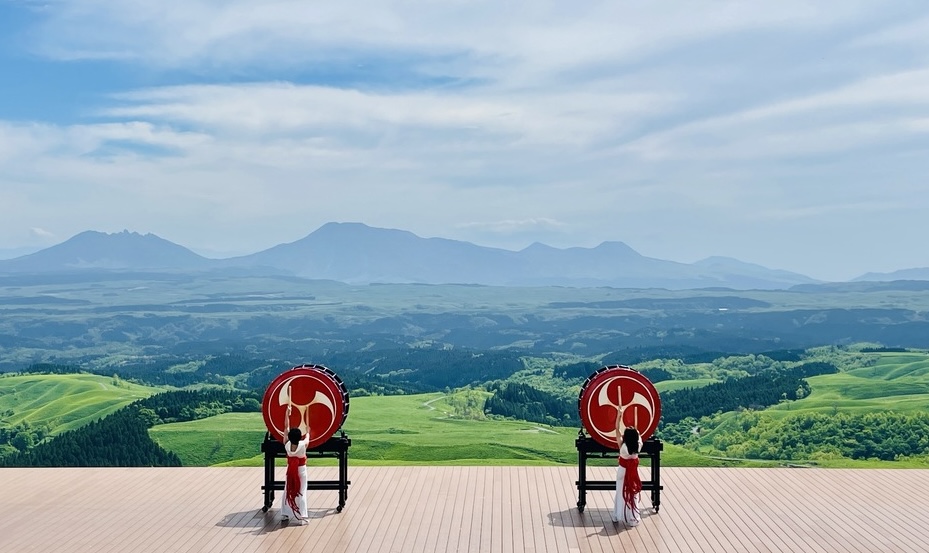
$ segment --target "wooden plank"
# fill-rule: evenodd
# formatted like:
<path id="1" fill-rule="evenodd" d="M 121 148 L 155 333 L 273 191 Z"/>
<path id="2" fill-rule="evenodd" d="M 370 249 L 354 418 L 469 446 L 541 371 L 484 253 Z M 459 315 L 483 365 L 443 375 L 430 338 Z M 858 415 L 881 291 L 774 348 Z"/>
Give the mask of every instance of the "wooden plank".
<path id="1" fill-rule="evenodd" d="M 477 467 L 464 467 L 464 473 L 465 483 L 464 490 L 467 500 L 462 503 L 461 524 L 460 530 L 455 548 L 456 551 L 469 551 L 478 549 L 479 538 L 482 531 L 480 514 L 490 505 L 484 505 L 483 496 L 478 489 Z"/>
<path id="2" fill-rule="evenodd" d="M 502 485 L 503 489 L 502 504 L 504 516 L 503 529 L 504 534 L 503 551 L 510 553 L 521 553 L 525 552 L 520 513 L 516 507 L 520 500 L 518 477 L 517 471 L 507 469 L 504 473 Z"/>
<path id="3" fill-rule="evenodd" d="M 357 538 L 350 540 L 348 544 L 356 551 L 370 551 L 379 550 L 380 541 L 391 531 L 393 518 L 397 513 L 402 512 L 402 506 L 399 499 L 403 497 L 403 491 L 399 485 L 399 468 L 390 468 L 388 477 L 383 473 L 370 480 L 366 492 L 371 497 L 365 497 L 364 504 L 368 506 L 363 516 L 364 524 L 354 525 L 351 534 Z"/>
<path id="4" fill-rule="evenodd" d="M 683 473 L 676 473 L 672 471 L 662 470 L 662 485 L 666 488 L 662 493 L 660 512 L 648 518 L 648 528 L 662 536 L 670 545 L 669 551 L 677 551 L 683 553 L 695 553 L 696 551 L 688 540 L 686 540 L 683 532 L 679 526 L 686 509 L 689 507 L 684 500 L 677 482 L 683 478 Z M 744 553 L 750 553 L 750 549 Z"/>
<path id="5" fill-rule="evenodd" d="M 746 484 L 740 487 L 740 493 L 734 494 L 730 490 L 709 478 L 714 473 L 702 471 L 696 474 L 700 479 L 692 493 L 703 497 L 692 498 L 693 501 L 700 501 L 700 508 L 707 510 L 707 516 L 716 519 L 711 521 L 712 532 L 726 541 L 725 549 L 731 551 L 736 550 L 761 552 L 780 551 L 794 551 L 791 547 L 777 543 L 772 543 L 768 536 L 770 530 L 768 517 L 750 507 L 755 504 L 757 495 L 748 484 L 751 480 L 751 474 L 746 474 L 749 478 L 745 480 Z M 738 532 L 739 524 L 746 525 L 752 532 Z"/>
<path id="6" fill-rule="evenodd" d="M 478 551 L 500 551 L 499 547 L 495 548 L 491 538 L 496 530 L 495 525 L 499 508 L 495 501 L 494 485 L 498 478 L 499 469 L 492 466 L 489 477 L 482 475 L 483 471 L 476 471 L 476 478 L 481 495 L 481 502 L 480 519 L 472 522 L 472 526 L 478 525 L 480 529 L 478 537 L 470 542 L 472 546 L 476 544 Z"/>
<path id="7" fill-rule="evenodd" d="M 261 468 L 108 468 L 0 469 L 0 552 L 52 549 L 81 552 L 118 553 L 129 544 L 138 552 L 221 550 L 234 553 L 261 550 L 292 552 L 312 550 L 339 551 L 582 551 L 586 552 L 629 551 L 701 553 L 710 552 L 907 552 L 924 550 L 929 537 L 929 470 L 761 469 L 664 468 L 661 513 L 650 511 L 647 491 L 643 496 L 643 522 L 630 529 L 609 522 L 613 491 L 589 492 L 585 514 L 576 510 L 576 467 L 352 467 L 349 500 L 343 513 L 336 514 L 337 491 L 310 491 L 309 497 L 311 518 L 308 526 L 282 528 L 279 523 L 279 496 L 269 513 L 261 513 Z M 612 467 L 591 467 L 591 479 L 610 479 Z M 320 479 L 335 479 L 336 467 L 316 467 Z"/>
<path id="8" fill-rule="evenodd" d="M 505 527 L 505 519 L 508 515 L 508 509 L 504 502 L 504 495 L 505 475 L 504 470 L 500 467 L 491 467 L 492 492 L 491 499 L 493 505 L 492 522 L 490 528 L 491 537 L 490 535 L 491 551 L 512 551 L 512 547 L 506 548 L 504 545 L 505 541 L 511 543 L 509 535 Z"/>
<path id="9" fill-rule="evenodd" d="M 393 536 L 389 543 L 385 540 L 385 550 L 401 552 L 413 550 L 416 534 L 423 520 L 427 503 L 423 502 L 421 498 L 428 497 L 427 490 L 423 489 L 427 480 L 416 476 L 422 472 L 420 468 L 406 467 L 398 479 L 398 484 L 401 489 L 401 497 L 407 497 L 411 500 L 401 507 L 395 497 L 392 505 L 395 511 L 394 519 L 396 528 Z"/>
<path id="10" fill-rule="evenodd" d="M 562 552 L 567 551 L 571 548 L 561 510 L 549 508 L 553 505 L 557 506 L 561 503 L 558 492 L 558 488 L 566 483 L 560 480 L 559 475 L 560 471 L 548 467 L 543 469 L 536 469 L 544 473 L 544 486 L 539 490 L 545 494 L 539 501 L 540 507 L 550 507 L 541 509 L 541 515 L 546 526 L 546 536 L 550 535 L 550 539 L 547 539 L 547 551 Z"/>

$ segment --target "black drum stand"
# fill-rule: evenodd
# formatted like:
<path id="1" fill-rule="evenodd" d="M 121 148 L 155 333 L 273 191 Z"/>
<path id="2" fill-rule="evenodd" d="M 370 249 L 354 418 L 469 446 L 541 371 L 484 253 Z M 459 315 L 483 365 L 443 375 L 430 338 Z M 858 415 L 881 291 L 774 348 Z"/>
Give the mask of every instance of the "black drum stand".
<path id="1" fill-rule="evenodd" d="M 339 490 L 339 500 L 337 512 L 341 512 L 346 502 L 348 494 L 348 487 L 351 483 L 348 479 L 348 450 L 351 445 L 351 440 L 341 429 L 338 435 L 330 437 L 328 441 L 315 448 L 307 450 L 307 458 L 339 458 L 339 475 L 338 480 L 307 480 L 307 490 Z M 275 497 L 274 490 L 284 490 L 284 480 L 275 480 L 275 459 L 287 457 L 283 442 L 271 437 L 270 433 L 266 433 L 264 441 L 261 445 L 261 450 L 264 454 L 264 483 L 262 487 L 264 498 L 263 512 L 267 512 L 273 504 Z"/>
<path id="2" fill-rule="evenodd" d="M 587 480 L 587 459 L 592 458 L 618 458 L 618 450 L 610 448 L 601 444 L 585 434 L 581 429 L 575 442 L 578 453 L 579 478 L 576 483 L 578 491 L 577 509 L 582 513 L 586 505 L 586 491 L 616 491 L 616 480 Z M 660 510 L 660 493 L 663 487 L 660 483 L 660 455 L 663 448 L 663 443 L 654 437 L 643 442 L 643 447 L 639 454 L 639 458 L 649 458 L 651 462 L 651 480 L 642 480 L 642 491 L 651 491 L 651 500 L 656 513 Z"/>

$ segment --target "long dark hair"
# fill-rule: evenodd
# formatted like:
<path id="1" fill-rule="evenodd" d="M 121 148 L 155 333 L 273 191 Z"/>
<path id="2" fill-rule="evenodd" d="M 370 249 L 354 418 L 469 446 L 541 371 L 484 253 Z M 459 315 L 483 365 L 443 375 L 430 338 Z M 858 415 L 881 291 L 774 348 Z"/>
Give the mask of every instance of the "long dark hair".
<path id="1" fill-rule="evenodd" d="M 299 428 L 291 428 L 288 433 L 288 439 L 292 444 L 297 445 L 302 437 L 302 433 Z"/>
<path id="2" fill-rule="evenodd" d="M 628 454 L 639 454 L 639 434 L 636 428 L 632 427 L 627 427 L 623 433 L 623 442 L 627 447 Z"/>

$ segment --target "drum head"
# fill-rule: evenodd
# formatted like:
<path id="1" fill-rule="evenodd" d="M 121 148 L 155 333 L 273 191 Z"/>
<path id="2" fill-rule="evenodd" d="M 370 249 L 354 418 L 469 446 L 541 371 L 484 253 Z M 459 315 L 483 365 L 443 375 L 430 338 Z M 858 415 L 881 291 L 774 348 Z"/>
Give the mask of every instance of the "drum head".
<path id="1" fill-rule="evenodd" d="M 267 429 L 273 437 L 286 441 L 285 437 L 290 428 L 300 428 L 303 436 L 309 436 L 309 448 L 314 448 L 326 442 L 342 425 L 347 417 L 349 406 L 349 395 L 343 383 L 333 371 L 321 365 L 302 365 L 291 369 L 281 374 L 273 380 L 265 392 L 262 403 L 262 411 Z"/>
<path id="2" fill-rule="evenodd" d="M 656 430 L 661 414 L 661 407 L 659 395 L 653 384 L 642 374 L 626 366 L 614 365 L 599 369 L 587 378 L 580 391 L 578 402 L 579 416 L 587 432 L 595 440 L 606 447 L 617 448 L 616 421 L 618 410 L 621 414 L 622 428 L 635 427 L 639 432 L 642 440 L 648 439 Z"/>

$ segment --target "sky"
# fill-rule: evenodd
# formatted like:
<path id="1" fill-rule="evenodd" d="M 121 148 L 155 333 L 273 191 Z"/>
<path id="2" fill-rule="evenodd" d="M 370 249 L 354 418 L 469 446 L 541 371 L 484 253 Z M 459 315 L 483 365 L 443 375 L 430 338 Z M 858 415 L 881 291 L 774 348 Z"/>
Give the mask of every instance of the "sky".
<path id="1" fill-rule="evenodd" d="M 453 0 L 324 2 L 277 0 L 0 0 L 0 251 L 6 258 L 54 245 L 84 231 L 152 233 L 209 257 L 239 256 L 300 239 L 328 222 L 357 222 L 518 251 L 536 241 L 562 248 L 621 241 L 646 256 L 688 263 L 719 255 L 830 281 L 845 281 L 863 274 L 929 266 L 929 5 L 925 0 L 735 2 L 722 0 L 596 1 L 577 2 Z"/>

